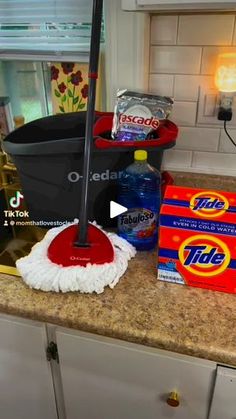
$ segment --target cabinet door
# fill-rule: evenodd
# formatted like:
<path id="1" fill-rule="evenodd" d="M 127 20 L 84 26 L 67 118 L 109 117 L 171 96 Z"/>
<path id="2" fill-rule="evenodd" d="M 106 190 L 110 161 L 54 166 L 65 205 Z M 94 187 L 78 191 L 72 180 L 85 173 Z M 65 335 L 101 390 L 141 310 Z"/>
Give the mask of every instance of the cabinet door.
<path id="1" fill-rule="evenodd" d="M 46 336 L 45 327 L 39 323 L 21 320 L 6 316 L 0 316 L 0 419 L 56 419 L 56 409 L 50 365 L 46 359 L 46 355 L 45 351 L 46 345 Z"/>
<path id="2" fill-rule="evenodd" d="M 236 370 L 232 368 L 225 367 L 219 366 L 217 369 L 217 373 L 211 408 L 210 412 L 209 419 L 236 419 Z"/>
<path id="3" fill-rule="evenodd" d="M 138 345 L 76 332 L 66 331 L 56 331 L 57 338 L 67 419 L 173 419 L 207 419 L 210 398 L 216 365 L 210 362 L 189 357 L 184 357 Z M 180 395 L 180 404 L 177 408 L 169 406 L 165 401 L 172 390 L 177 390 Z"/>

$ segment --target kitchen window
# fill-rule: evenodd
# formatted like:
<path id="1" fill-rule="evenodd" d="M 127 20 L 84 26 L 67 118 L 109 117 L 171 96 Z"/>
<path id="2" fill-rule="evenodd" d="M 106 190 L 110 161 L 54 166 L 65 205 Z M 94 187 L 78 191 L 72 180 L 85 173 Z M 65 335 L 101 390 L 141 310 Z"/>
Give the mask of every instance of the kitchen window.
<path id="1" fill-rule="evenodd" d="M 29 122 L 35 119 L 48 115 L 52 113 L 51 91 L 50 78 L 50 63 L 44 62 L 6 60 L 0 62 L 0 96 L 6 97 L 6 96 L 10 98 L 11 108 L 14 116 L 21 115 L 25 117 L 25 122 Z"/>
<path id="2" fill-rule="evenodd" d="M 25 123 L 52 113 L 52 107 L 50 73 L 50 67 L 52 62 L 70 62 L 87 63 L 89 55 L 92 9 L 92 0 L 41 0 L 40 2 L 33 0 L 0 0 L 0 96 L 9 96 L 13 115 L 24 115 Z M 104 26 L 103 24 L 101 41 L 104 42 Z"/>

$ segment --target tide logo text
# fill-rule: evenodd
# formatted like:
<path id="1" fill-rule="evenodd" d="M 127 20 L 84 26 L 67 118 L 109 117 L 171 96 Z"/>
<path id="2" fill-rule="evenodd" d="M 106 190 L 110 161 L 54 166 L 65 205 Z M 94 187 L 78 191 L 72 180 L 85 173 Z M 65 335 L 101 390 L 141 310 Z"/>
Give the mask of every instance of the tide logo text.
<path id="1" fill-rule="evenodd" d="M 180 246 L 178 253 L 179 260 L 183 268 L 195 275 L 208 278 L 214 276 L 218 275 L 222 273 L 226 270 L 230 263 L 231 259 L 231 254 L 227 244 L 217 237 L 205 234 L 191 236 L 184 240 Z"/>
<path id="2" fill-rule="evenodd" d="M 223 216 L 229 207 L 229 201 L 224 195 L 214 191 L 202 191 L 196 194 L 191 197 L 190 204 L 190 208 L 194 213 L 196 215 L 207 219 L 212 218 L 217 218 Z"/>
<path id="3" fill-rule="evenodd" d="M 202 198 L 196 198 L 196 203 L 193 209 L 195 212 L 195 210 L 204 209 L 214 209 L 219 210 L 224 208 L 225 204 L 225 202 L 223 202 L 218 199 L 204 198 L 204 197 Z"/>
<path id="4" fill-rule="evenodd" d="M 185 251 L 188 251 L 188 254 L 184 262 L 184 266 L 194 265 L 195 264 L 204 265 L 209 264 L 216 265 L 220 265 L 224 262 L 225 258 L 226 257 L 224 253 L 218 252 L 216 247 L 212 247 L 210 251 L 204 251 L 209 247 L 206 245 L 201 245 L 197 246 L 191 245 L 187 245 L 189 246 L 185 246 Z"/>

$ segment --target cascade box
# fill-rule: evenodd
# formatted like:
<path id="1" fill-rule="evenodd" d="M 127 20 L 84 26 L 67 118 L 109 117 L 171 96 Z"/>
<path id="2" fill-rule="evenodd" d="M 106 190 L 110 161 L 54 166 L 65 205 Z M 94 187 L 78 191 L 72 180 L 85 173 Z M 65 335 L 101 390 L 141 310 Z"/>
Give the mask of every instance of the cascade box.
<path id="1" fill-rule="evenodd" d="M 158 276 L 159 280 L 231 293 L 236 293 L 236 193 L 172 186 L 168 186 L 166 191 L 161 209 L 160 219 L 158 263 Z"/>

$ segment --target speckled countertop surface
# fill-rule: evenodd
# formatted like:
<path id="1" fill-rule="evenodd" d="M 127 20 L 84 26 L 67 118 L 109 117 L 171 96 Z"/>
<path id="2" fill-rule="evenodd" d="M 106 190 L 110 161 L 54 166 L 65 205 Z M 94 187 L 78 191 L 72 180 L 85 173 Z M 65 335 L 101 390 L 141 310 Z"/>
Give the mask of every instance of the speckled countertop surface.
<path id="1" fill-rule="evenodd" d="M 128 270 L 114 290 L 106 289 L 102 295 L 81 295 L 77 293 L 59 294 L 30 290 L 21 279 L 1 274 L 0 279 L 0 312 L 42 321 L 116 338 L 203 358 L 236 366 L 236 295 L 226 294 L 172 284 L 163 283 L 156 281 L 156 253 L 140 254 L 130 262 Z M 176 178 L 176 184 L 180 185 L 199 186 L 204 182 L 204 186 L 227 190 L 236 191 L 236 178 L 222 178 L 198 175 L 194 175 L 178 174 Z"/>

